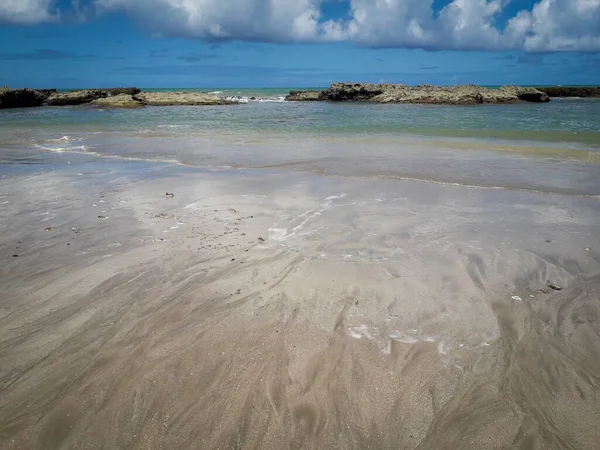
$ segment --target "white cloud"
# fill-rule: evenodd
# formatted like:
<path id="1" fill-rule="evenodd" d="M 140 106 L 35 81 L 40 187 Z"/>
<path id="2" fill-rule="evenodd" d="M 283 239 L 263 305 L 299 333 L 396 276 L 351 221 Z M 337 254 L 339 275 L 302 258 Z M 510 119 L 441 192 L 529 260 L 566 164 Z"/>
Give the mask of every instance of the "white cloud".
<path id="1" fill-rule="evenodd" d="M 540 0 L 531 11 L 522 11 L 514 18 L 510 20 L 506 28 L 505 37 L 513 46 L 522 48 L 528 51 L 600 51 L 600 0 Z"/>
<path id="2" fill-rule="evenodd" d="M 133 16 L 152 29 L 170 35 L 182 35 L 204 39 L 233 39 L 257 41 L 300 41 L 313 40 L 317 34 L 318 22 L 320 15 L 319 0 L 145 0 L 96 0 L 97 11 L 123 11 Z"/>
<path id="3" fill-rule="evenodd" d="M 600 0 L 541 0 L 530 10 L 524 10 L 508 20 L 505 28 L 497 25 L 509 0 L 453 0 L 436 15 L 432 10 L 433 0 L 351 0 L 351 16 L 350 20 L 327 23 L 323 29 L 326 35 L 335 40 L 351 40 L 361 45 L 384 47 L 414 47 L 434 49 L 555 51 L 600 51 Z"/>
<path id="4" fill-rule="evenodd" d="M 179 36 L 210 40 L 237 40 L 275 42 L 317 42 L 346 41 L 369 47 L 394 47 L 469 50 L 521 50 L 538 52 L 553 51 L 600 51 L 600 0 L 536 0 L 532 7 L 519 12 L 512 18 L 505 17 L 506 5 L 515 0 L 447 0 L 446 6 L 439 11 L 433 11 L 433 0 L 349 0 L 348 4 L 336 0 L 91 0 L 95 13 L 122 12 L 134 18 L 155 36 Z M 54 0 L 0 0 L 0 22 L 31 23 L 52 20 L 51 7 Z M 349 10 L 338 18 L 323 18 L 322 11 L 323 4 L 332 2 L 349 5 Z M 75 5 L 80 0 L 72 0 Z"/>
<path id="5" fill-rule="evenodd" d="M 351 0 L 351 18 L 345 22 L 339 21 L 327 23 L 323 29 L 325 36 L 334 39 L 345 39 L 354 41 L 362 45 L 380 47 L 411 47 L 445 49 L 487 49 L 496 48 L 501 45 L 501 34 L 492 24 L 495 16 L 502 12 L 504 0 L 453 0 L 435 16 L 432 7 L 433 0 Z"/>
<path id="6" fill-rule="evenodd" d="M 50 11 L 54 2 L 53 0 L 0 0 L 0 23 L 33 24 L 56 20 L 58 17 Z"/>

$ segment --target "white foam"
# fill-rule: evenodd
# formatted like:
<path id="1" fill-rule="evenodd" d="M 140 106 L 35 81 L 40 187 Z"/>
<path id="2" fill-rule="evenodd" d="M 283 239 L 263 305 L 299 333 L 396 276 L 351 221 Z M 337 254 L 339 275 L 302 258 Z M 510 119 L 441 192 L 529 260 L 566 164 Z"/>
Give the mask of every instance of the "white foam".
<path id="1" fill-rule="evenodd" d="M 261 98 L 256 98 L 250 101 L 264 103 L 273 103 L 271 102 L 280 103 L 285 102 L 285 97 L 259 97 Z"/>
<path id="2" fill-rule="evenodd" d="M 43 150 L 59 153 L 69 152 L 78 153 L 88 153 L 89 147 L 84 145 L 67 147 L 54 147 L 37 144 L 36 143 L 35 147 Z"/>
<path id="3" fill-rule="evenodd" d="M 65 135 L 59 138 L 49 139 L 44 142 L 47 143 L 64 143 L 77 141 L 81 141 L 83 139 L 81 138 L 74 138 Z"/>
<path id="4" fill-rule="evenodd" d="M 244 103 L 244 104 L 249 102 L 249 98 L 248 97 L 238 96 L 227 96 L 229 97 L 224 97 L 224 100 L 231 102 L 238 103 Z"/>
<path id="5" fill-rule="evenodd" d="M 238 95 L 234 96 L 230 96 L 220 97 L 229 102 L 244 103 L 254 102 L 261 103 L 281 103 L 285 102 L 285 96 L 271 97 L 250 97 Z"/>

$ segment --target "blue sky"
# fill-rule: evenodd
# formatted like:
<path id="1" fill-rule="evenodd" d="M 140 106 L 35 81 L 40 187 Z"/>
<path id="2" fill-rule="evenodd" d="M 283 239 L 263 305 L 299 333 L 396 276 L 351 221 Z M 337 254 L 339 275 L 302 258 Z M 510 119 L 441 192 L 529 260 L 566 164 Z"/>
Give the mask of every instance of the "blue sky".
<path id="1" fill-rule="evenodd" d="M 354 81 L 447 84 L 598 84 L 600 68 L 600 0 L 158 0 L 21 0 L 15 3 L 0 3 L 0 83 L 16 87 L 102 87 L 128 85 L 143 87 L 297 87 L 324 86 L 334 81 Z"/>

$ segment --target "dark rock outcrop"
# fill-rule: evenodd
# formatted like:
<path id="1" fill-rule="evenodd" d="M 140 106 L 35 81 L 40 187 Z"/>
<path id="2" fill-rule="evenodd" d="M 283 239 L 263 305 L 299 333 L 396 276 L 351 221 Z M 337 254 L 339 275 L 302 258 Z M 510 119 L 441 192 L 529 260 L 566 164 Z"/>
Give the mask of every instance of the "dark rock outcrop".
<path id="1" fill-rule="evenodd" d="M 99 89 L 106 92 L 107 92 L 108 96 L 115 96 L 123 94 L 126 94 L 132 96 L 138 94 L 142 92 L 141 89 L 134 87 L 127 87 L 123 88 L 117 88 Z"/>
<path id="2" fill-rule="evenodd" d="M 58 92 L 57 89 L 35 89 L 36 91 L 42 95 L 46 99 L 50 96 L 57 93 Z"/>
<path id="3" fill-rule="evenodd" d="M 362 101 L 382 103 L 407 103 L 428 104 L 475 105 L 485 103 L 501 104 L 505 103 L 534 102 L 546 102 L 550 100 L 546 94 L 533 88 L 525 88 L 510 86 L 506 86 L 499 89 L 491 89 L 473 85 L 451 86 L 443 86 L 421 85 L 415 86 L 384 84 L 350 83 L 334 83 L 322 94 L 322 99 L 330 101 Z"/>
<path id="4" fill-rule="evenodd" d="M 385 84 L 355 83 L 332 83 L 330 87 L 325 91 L 324 98 L 330 101 L 367 101 L 392 89 L 395 85 Z"/>
<path id="5" fill-rule="evenodd" d="M 304 91 L 297 90 L 293 90 L 285 97 L 285 101 L 320 101 L 325 99 L 325 92 L 323 91 L 308 90 Z"/>
<path id="6" fill-rule="evenodd" d="M 547 87 L 536 87 L 536 89 L 546 94 L 550 97 L 581 97 L 585 98 L 590 97 L 600 98 L 600 86 L 594 87 L 574 87 L 552 86 Z"/>
<path id="7" fill-rule="evenodd" d="M 4 87 L 0 89 L 0 109 L 10 108 L 33 107 L 41 106 L 51 94 L 56 93 L 56 90 L 11 89 Z"/>
<path id="8" fill-rule="evenodd" d="M 52 95 L 47 99 L 46 104 L 53 106 L 69 106 L 90 103 L 98 99 L 122 95 L 134 96 L 142 92 L 139 88 L 130 87 L 128 88 L 114 88 L 100 89 L 78 90 L 61 93 L 56 93 Z"/>
<path id="9" fill-rule="evenodd" d="M 74 91 L 62 93 L 57 93 L 50 96 L 46 101 L 47 104 L 53 106 L 66 106 L 79 105 L 92 102 L 94 100 L 107 97 L 108 93 L 102 90 L 93 89 L 89 90 Z"/>
<path id="10" fill-rule="evenodd" d="M 550 97 L 545 93 L 535 88 L 530 87 L 508 86 L 501 86 L 500 91 L 516 96 L 519 100 L 527 102 L 539 102 L 544 103 L 550 101 Z"/>

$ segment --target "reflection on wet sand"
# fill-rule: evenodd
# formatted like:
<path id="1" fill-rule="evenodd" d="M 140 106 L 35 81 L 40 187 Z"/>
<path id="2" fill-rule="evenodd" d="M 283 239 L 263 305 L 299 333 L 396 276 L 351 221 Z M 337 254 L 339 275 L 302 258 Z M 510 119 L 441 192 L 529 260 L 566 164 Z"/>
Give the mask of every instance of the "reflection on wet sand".
<path id="1" fill-rule="evenodd" d="M 600 203 L 592 198 L 440 185 L 413 180 L 319 177 L 287 173 L 177 173 L 167 168 L 146 179 L 129 180 L 112 171 L 85 174 L 55 173 L 1 179 L 1 222 L 0 373 L 0 441 L 6 449 L 95 448 L 228 448 L 593 449 L 600 440 L 600 241 Z"/>

